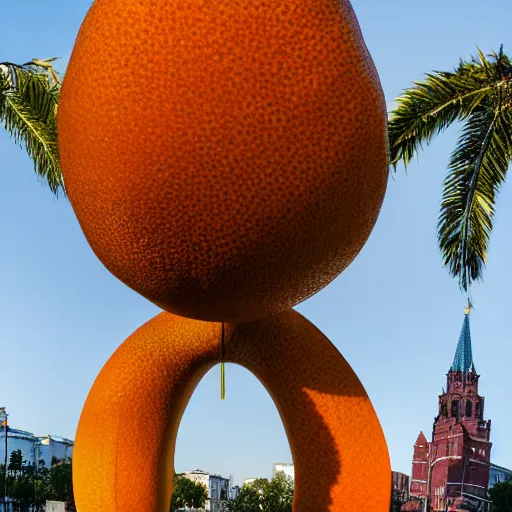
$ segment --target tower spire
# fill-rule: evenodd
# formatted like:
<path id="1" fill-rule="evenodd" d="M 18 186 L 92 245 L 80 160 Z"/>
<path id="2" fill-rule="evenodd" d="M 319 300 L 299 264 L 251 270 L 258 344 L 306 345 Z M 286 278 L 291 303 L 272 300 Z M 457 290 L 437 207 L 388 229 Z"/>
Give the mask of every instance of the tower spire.
<path id="1" fill-rule="evenodd" d="M 461 332 L 458 342 L 454 359 L 451 369 L 453 371 L 460 371 L 464 373 L 471 371 L 475 371 L 472 355 L 471 337 L 470 328 L 469 316 L 472 306 L 470 299 L 468 299 L 468 304 L 465 310 L 465 315 Z"/>

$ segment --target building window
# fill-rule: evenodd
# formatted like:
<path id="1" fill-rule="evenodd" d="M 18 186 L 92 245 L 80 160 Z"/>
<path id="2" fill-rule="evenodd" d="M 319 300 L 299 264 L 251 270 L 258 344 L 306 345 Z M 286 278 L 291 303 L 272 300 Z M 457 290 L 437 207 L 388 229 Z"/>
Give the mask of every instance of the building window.
<path id="1" fill-rule="evenodd" d="M 457 400 L 453 400 L 451 406 L 451 413 L 452 417 L 458 417 L 459 413 L 459 401 Z"/>
<path id="2" fill-rule="evenodd" d="M 467 400 L 466 405 L 466 417 L 471 417 L 472 415 L 472 402 L 469 400 Z"/>
<path id="3" fill-rule="evenodd" d="M 478 419 L 482 419 L 482 407 L 481 402 L 477 402 L 476 407 L 476 416 Z"/>

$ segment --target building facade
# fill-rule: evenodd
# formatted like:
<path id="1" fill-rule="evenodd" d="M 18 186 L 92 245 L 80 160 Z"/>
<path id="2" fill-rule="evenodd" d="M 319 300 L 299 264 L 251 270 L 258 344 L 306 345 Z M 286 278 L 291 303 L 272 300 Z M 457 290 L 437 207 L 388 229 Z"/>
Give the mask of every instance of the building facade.
<path id="1" fill-rule="evenodd" d="M 489 482 L 488 487 L 490 488 L 499 483 L 508 481 L 512 481 L 512 470 L 496 465 L 492 463 L 490 465 L 489 478 Z"/>
<path id="2" fill-rule="evenodd" d="M 279 462 L 273 464 L 273 479 L 280 471 L 280 473 L 284 473 L 285 476 L 290 478 L 293 482 L 294 480 L 294 463 L 289 463 Z"/>
<path id="3" fill-rule="evenodd" d="M 56 463 L 71 458 L 74 444 L 71 440 L 60 437 L 48 435 L 44 436 L 37 436 L 30 432 L 13 428 L 10 426 L 6 426 L 7 415 L 5 407 L 0 407 L 0 463 L 4 464 L 5 456 L 5 438 L 7 430 L 7 456 L 8 460 L 13 451 L 20 450 L 24 459 L 27 463 L 38 467 L 42 465 L 49 468 Z"/>
<path id="4" fill-rule="evenodd" d="M 498 481 L 504 477 L 504 469 L 490 463 L 492 444 L 490 440 L 491 420 L 485 419 L 484 397 L 479 394 L 478 385 L 480 376 L 476 372 L 472 352 L 469 314 L 471 309 L 467 307 L 453 362 L 446 376 L 446 385 L 438 399 L 438 414 L 434 421 L 432 431 L 432 442 L 428 441 L 424 433 L 420 432 L 414 445 L 410 491 L 411 501 L 404 506 L 403 510 L 417 510 L 439 512 L 458 510 L 460 506 L 472 507 L 478 511 L 488 510 L 489 503 L 487 491 L 493 478 Z"/>
<path id="5" fill-rule="evenodd" d="M 403 503 L 409 500 L 409 476 L 405 474 L 400 472 L 392 471 L 392 482 L 393 492 L 394 496 L 398 497 Z"/>
<path id="6" fill-rule="evenodd" d="M 229 497 L 230 500 L 235 500 L 238 496 L 240 493 L 240 486 L 236 485 L 232 485 Z"/>
<path id="7" fill-rule="evenodd" d="M 205 510 L 209 512 L 218 512 L 222 511 L 231 493 L 231 480 L 218 475 L 209 473 L 199 469 L 185 472 L 180 475 L 199 483 L 200 483 L 206 487 L 208 491 L 208 495 L 205 506 Z"/>

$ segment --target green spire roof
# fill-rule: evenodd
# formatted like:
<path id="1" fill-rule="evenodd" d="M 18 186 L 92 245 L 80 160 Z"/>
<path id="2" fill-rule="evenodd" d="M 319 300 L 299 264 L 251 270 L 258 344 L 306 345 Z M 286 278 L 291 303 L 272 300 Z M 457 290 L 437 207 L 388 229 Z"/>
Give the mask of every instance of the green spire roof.
<path id="1" fill-rule="evenodd" d="M 471 336 L 470 332 L 469 311 L 467 310 L 464 320 L 455 355 L 451 370 L 464 372 L 475 371 L 474 365 L 472 357 Z"/>

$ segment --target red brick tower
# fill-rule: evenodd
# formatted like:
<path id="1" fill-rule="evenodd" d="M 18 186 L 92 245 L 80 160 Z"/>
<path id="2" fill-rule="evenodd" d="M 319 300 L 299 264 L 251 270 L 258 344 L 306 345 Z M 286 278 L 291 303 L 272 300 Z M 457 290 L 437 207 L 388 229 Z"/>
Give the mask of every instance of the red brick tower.
<path id="1" fill-rule="evenodd" d="M 414 450 L 412 466 L 412 472 L 410 490 L 411 497 L 423 498 L 427 495 L 428 473 L 428 469 L 430 445 L 422 431 L 421 431 L 414 446 Z"/>
<path id="2" fill-rule="evenodd" d="M 427 443 L 422 432 L 415 443 L 411 483 L 411 497 L 419 498 L 424 504 L 429 503 L 429 510 L 437 512 L 449 510 L 452 505 L 463 498 L 474 503 L 477 510 L 486 510 L 491 445 L 490 438 L 491 421 L 484 420 L 484 398 L 478 394 L 478 386 L 479 376 L 476 372 L 472 356 L 469 316 L 470 308 L 468 305 L 453 363 L 447 375 L 447 388 L 439 397 L 439 411 L 434 423 L 432 443 Z"/>

